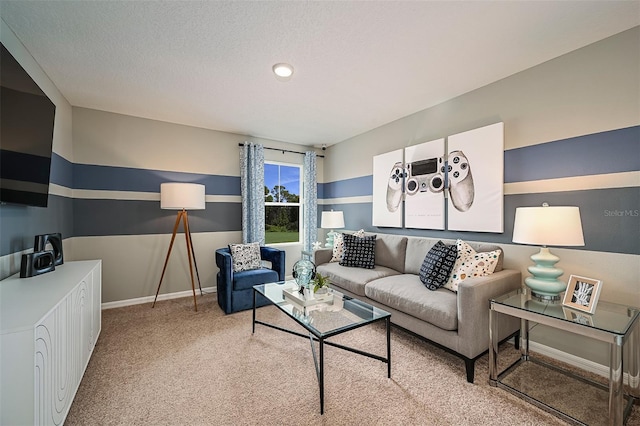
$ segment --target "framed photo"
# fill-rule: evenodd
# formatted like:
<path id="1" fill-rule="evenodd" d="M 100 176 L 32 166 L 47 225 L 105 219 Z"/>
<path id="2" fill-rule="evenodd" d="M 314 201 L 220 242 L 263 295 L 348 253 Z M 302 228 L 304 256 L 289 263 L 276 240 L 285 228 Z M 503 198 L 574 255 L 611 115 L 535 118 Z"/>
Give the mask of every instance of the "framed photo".
<path id="1" fill-rule="evenodd" d="M 602 281 L 576 275 L 571 275 L 568 284 L 563 301 L 563 305 L 575 309 L 590 313 L 594 313 L 600 293 Z"/>

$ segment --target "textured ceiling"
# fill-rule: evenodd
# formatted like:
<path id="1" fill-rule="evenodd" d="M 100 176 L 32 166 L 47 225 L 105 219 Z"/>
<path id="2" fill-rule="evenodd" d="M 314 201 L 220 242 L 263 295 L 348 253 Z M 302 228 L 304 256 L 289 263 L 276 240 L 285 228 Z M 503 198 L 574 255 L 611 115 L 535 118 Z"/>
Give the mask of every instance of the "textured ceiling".
<path id="1" fill-rule="evenodd" d="M 515 1 L 327 2 L 161 1 L 1 1 L 0 15 L 72 105 L 307 145 L 333 144 L 454 97 L 640 24 L 640 1 Z M 290 82 L 278 82 L 270 71 L 273 63 L 290 62 L 296 70 Z"/>

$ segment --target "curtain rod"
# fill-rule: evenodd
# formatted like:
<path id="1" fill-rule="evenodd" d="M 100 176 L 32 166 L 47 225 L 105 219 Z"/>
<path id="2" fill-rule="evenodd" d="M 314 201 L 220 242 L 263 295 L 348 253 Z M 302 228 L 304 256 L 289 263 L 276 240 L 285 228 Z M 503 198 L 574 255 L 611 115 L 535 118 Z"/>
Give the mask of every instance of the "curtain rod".
<path id="1" fill-rule="evenodd" d="M 265 149 L 269 150 L 280 151 L 283 153 L 287 152 L 288 153 L 292 153 L 304 155 L 306 154 L 303 152 L 289 150 L 283 149 L 274 148 L 268 147 L 262 147 Z M 316 154 L 317 157 L 324 158 L 324 155 Z M 242 143 L 239 143 L 238 146 L 242 147 L 246 144 Z"/>

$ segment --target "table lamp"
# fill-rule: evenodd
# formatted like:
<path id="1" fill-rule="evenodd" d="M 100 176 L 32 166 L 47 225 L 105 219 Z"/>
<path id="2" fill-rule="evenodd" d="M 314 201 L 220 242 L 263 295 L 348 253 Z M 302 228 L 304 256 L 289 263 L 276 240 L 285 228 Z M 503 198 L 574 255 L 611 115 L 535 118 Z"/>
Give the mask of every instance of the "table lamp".
<path id="1" fill-rule="evenodd" d="M 193 269 L 194 266 L 197 275 L 201 296 L 202 291 L 190 230 L 187 210 L 205 210 L 205 186 L 200 184 L 188 183 L 162 183 L 160 189 L 161 205 L 161 209 L 166 210 L 178 210 L 178 212 L 160 280 L 152 307 L 154 307 L 157 299 L 162 281 L 165 274 L 168 262 L 180 222 L 182 222 L 185 234 L 186 244 L 195 310 L 197 313 L 197 307 Z"/>
<path id="2" fill-rule="evenodd" d="M 528 271 L 533 275 L 525 279 L 525 284 L 531 289 L 532 295 L 541 299 L 550 300 L 560 300 L 560 294 L 566 290 L 567 284 L 557 279 L 565 272 L 554 266 L 560 259 L 550 252 L 547 246 L 584 246 L 584 241 L 579 208 L 571 206 L 550 206 L 545 202 L 541 207 L 516 207 L 512 242 L 516 243 L 540 245 L 540 251 L 530 257 L 536 265 L 529 266 Z"/>
<path id="3" fill-rule="evenodd" d="M 339 229 L 345 227 L 344 217 L 342 211 L 323 211 L 321 218 L 321 228 L 326 229 L 331 229 L 327 234 L 325 248 L 332 248 L 334 244 L 334 238 L 336 234 L 332 229 Z"/>

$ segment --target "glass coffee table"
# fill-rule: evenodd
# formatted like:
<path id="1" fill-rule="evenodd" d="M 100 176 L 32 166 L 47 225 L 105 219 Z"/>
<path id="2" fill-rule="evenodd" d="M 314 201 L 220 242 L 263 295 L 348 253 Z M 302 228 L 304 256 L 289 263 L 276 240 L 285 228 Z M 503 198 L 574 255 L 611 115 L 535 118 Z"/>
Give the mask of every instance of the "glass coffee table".
<path id="1" fill-rule="evenodd" d="M 319 384 L 320 404 L 320 413 L 324 414 L 324 344 L 375 359 L 387 364 L 387 377 L 391 378 L 390 318 L 392 314 L 361 301 L 331 290 L 325 295 L 312 298 L 306 298 L 297 292 L 297 285 L 292 281 L 263 284 L 254 286 L 252 333 L 255 333 L 255 325 L 259 324 L 309 339 Z M 384 357 L 329 341 L 326 339 L 373 323 L 384 320 L 386 327 L 386 337 L 387 353 Z M 265 297 L 289 317 L 306 330 L 308 335 L 261 321 L 256 319 L 256 298 L 258 294 Z M 319 349 L 316 353 L 316 342 Z"/>
<path id="2" fill-rule="evenodd" d="M 591 314 L 569 308 L 558 302 L 539 300 L 532 296 L 529 288 L 523 288 L 490 300 L 490 339 L 489 362 L 490 384 L 509 391 L 573 424 L 600 424 L 623 425 L 634 403 L 640 396 L 640 353 L 638 341 L 640 332 L 640 308 L 602 301 L 598 302 L 595 312 Z M 609 347 L 609 383 L 607 387 L 531 357 L 529 353 L 529 322 L 541 324 L 608 343 Z M 521 357 L 503 372 L 499 372 L 497 363 L 498 347 L 498 314 L 505 314 L 521 319 Z M 591 394 L 592 405 L 586 410 L 578 402 L 582 394 Z M 625 396 L 623 378 L 626 369 L 629 379 L 629 393 Z M 623 368 L 624 349 L 628 349 L 628 356 Z M 559 383 L 561 387 L 557 392 L 551 383 Z M 535 384 L 541 379 L 546 380 L 541 387 Z"/>

